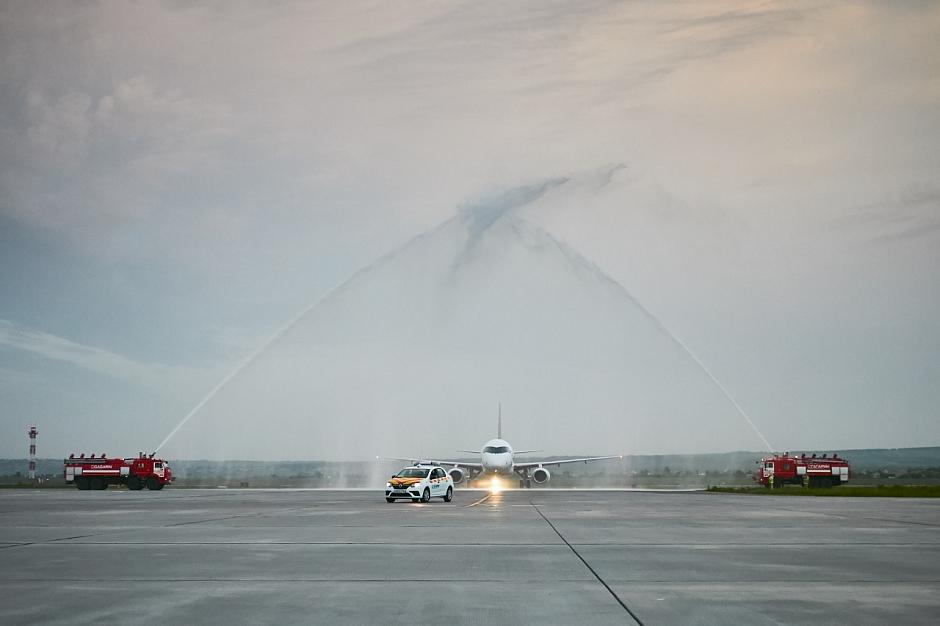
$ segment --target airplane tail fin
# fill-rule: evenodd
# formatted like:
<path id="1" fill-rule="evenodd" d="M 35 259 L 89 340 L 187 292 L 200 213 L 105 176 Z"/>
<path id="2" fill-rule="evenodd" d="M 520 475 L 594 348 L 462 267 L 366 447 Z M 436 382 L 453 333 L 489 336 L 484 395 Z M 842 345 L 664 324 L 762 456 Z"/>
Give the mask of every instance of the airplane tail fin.
<path id="1" fill-rule="evenodd" d="M 497 437 L 498 439 L 502 439 L 501 428 L 501 402 L 499 402 L 498 405 L 498 428 Z"/>

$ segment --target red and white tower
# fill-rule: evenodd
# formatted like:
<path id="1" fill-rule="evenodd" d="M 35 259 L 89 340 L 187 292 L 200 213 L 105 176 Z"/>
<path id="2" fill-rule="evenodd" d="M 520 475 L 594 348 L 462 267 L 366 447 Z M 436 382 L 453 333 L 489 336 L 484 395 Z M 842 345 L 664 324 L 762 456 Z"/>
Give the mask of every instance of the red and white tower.
<path id="1" fill-rule="evenodd" d="M 31 426 L 28 433 L 30 441 L 29 452 L 28 479 L 35 480 L 36 476 L 36 439 L 38 434 L 38 430 L 36 426 Z"/>

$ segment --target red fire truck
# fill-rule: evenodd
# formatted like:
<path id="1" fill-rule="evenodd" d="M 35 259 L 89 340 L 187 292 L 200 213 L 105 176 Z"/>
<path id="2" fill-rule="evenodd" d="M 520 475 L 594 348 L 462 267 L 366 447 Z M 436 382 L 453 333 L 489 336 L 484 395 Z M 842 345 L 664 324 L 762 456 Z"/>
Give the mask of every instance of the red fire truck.
<path id="1" fill-rule="evenodd" d="M 808 455 L 804 453 L 797 456 L 788 452 L 782 455 L 775 454 L 771 457 L 766 457 L 759 461 L 759 468 L 754 477 L 755 481 L 766 487 L 775 487 L 787 484 L 798 484 L 809 487 L 823 487 L 836 486 L 848 482 L 850 477 L 849 462 L 836 454 Z"/>
<path id="2" fill-rule="evenodd" d="M 135 458 L 110 458 L 103 454 L 96 457 L 95 453 L 87 457 L 84 453 L 78 456 L 71 454 L 64 462 L 64 476 L 67 483 L 74 483 L 79 490 L 104 490 L 110 484 L 126 484 L 130 490 L 140 490 L 145 487 L 151 490 L 159 490 L 172 481 L 172 473 L 165 460 L 153 458 L 154 456 L 141 453 Z"/>

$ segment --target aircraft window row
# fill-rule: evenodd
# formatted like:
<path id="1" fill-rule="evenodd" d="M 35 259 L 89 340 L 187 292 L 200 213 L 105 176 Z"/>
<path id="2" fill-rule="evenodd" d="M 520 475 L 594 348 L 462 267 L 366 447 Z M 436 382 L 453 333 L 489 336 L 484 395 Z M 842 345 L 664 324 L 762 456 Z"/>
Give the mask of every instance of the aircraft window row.
<path id="1" fill-rule="evenodd" d="M 483 449 L 483 453 L 494 453 L 492 454 L 509 453 L 509 448 L 505 446 L 488 446 Z"/>

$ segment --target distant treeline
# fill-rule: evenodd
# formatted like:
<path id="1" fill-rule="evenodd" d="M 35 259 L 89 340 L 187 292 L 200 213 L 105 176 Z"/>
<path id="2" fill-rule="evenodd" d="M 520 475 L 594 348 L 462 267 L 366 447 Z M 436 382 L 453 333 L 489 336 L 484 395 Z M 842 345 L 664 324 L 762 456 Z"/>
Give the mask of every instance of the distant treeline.
<path id="1" fill-rule="evenodd" d="M 245 461 L 175 460 L 171 458 L 169 462 L 176 476 L 187 481 L 223 477 L 230 479 L 250 479 L 259 477 L 306 478 L 316 481 L 346 480 L 386 473 L 396 467 L 395 462 Z M 569 476 L 584 476 L 597 474 L 638 476 L 702 475 L 752 473 L 764 453 L 749 451 L 723 453 L 686 455 L 629 455 L 622 459 L 589 464 L 573 464 L 551 469 L 554 474 L 563 470 Z M 885 477 L 937 478 L 940 470 L 940 447 L 920 447 L 916 448 L 841 450 L 790 450 L 794 453 L 836 454 L 849 460 L 856 476 Z M 0 476 L 26 475 L 27 459 L 0 459 Z M 38 459 L 37 474 L 57 476 L 62 472 L 62 459 Z M 479 461 L 467 456 L 466 461 Z"/>

